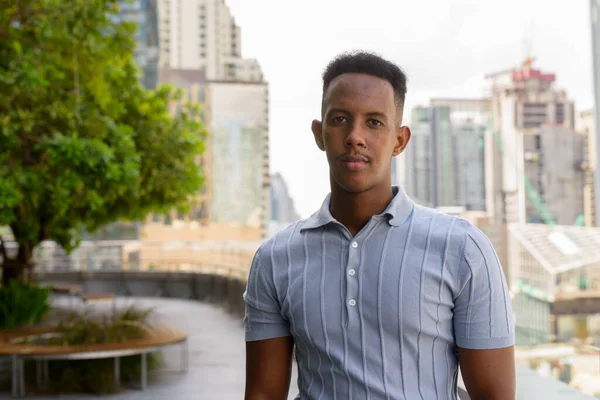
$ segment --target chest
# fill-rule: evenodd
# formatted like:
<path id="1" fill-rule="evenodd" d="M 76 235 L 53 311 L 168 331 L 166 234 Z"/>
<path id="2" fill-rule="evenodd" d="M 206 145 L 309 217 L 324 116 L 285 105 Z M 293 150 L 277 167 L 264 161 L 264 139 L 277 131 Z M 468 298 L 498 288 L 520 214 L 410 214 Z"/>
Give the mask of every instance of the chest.
<path id="1" fill-rule="evenodd" d="M 423 235 L 411 235 L 407 229 L 383 230 L 374 229 L 368 234 L 349 239 L 341 233 L 332 237 L 329 232 L 308 236 L 301 247 L 294 249 L 285 271 L 279 270 L 282 275 L 277 281 L 284 283 L 278 290 L 284 316 L 289 320 L 293 335 L 306 342 L 318 344 L 326 342 L 339 343 L 354 335 L 358 338 L 379 337 L 396 338 L 406 335 L 445 336 L 449 341 L 452 334 L 452 310 L 455 290 L 453 269 L 457 262 L 456 257 L 434 238 Z"/>

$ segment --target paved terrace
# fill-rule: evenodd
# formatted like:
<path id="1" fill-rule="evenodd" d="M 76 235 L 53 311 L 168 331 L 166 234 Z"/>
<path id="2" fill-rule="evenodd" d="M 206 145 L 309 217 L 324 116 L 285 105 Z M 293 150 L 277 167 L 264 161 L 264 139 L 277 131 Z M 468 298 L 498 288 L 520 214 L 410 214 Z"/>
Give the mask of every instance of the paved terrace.
<path id="1" fill-rule="evenodd" d="M 118 298 L 118 306 L 133 304 L 146 308 L 153 308 L 157 318 L 176 329 L 189 333 L 189 362 L 188 371 L 183 374 L 180 370 L 181 350 L 178 345 L 164 350 L 165 365 L 149 382 L 148 388 L 144 391 L 126 388 L 121 394 L 107 396 L 61 395 L 59 399 L 80 400 L 96 399 L 119 400 L 239 400 L 243 399 L 244 387 L 245 363 L 244 331 L 240 319 L 229 314 L 218 306 L 201 302 L 175 299 L 153 298 Z M 36 400 L 56 400 L 56 396 L 29 396 Z M 0 399 L 9 399 L 8 394 L 0 394 Z M 288 399 L 293 399 L 296 392 L 292 393 Z M 93 307 L 102 307 L 98 304 Z"/>
<path id="2" fill-rule="evenodd" d="M 120 306 L 134 303 L 142 307 L 154 308 L 156 317 L 178 329 L 189 332 L 189 370 L 185 373 L 180 373 L 180 347 L 166 348 L 164 355 L 166 365 L 150 382 L 146 390 L 127 389 L 119 394 L 100 398 L 111 400 L 163 400 L 167 399 L 188 400 L 241 400 L 243 396 L 245 367 L 243 327 L 239 317 L 233 316 L 216 305 L 196 301 L 159 298 L 119 298 L 118 302 Z M 518 374 L 518 400 L 540 399 L 551 400 L 588 400 L 593 398 L 581 394 L 566 385 L 551 378 L 542 378 L 533 372 L 519 367 Z M 99 399 L 98 396 L 64 395 L 60 399 L 77 400 Z M 296 392 L 294 375 L 289 400 L 293 399 Z M 58 397 L 44 397 L 34 396 L 35 400 L 53 400 Z M 5 393 L 0 398 L 10 398 Z"/>

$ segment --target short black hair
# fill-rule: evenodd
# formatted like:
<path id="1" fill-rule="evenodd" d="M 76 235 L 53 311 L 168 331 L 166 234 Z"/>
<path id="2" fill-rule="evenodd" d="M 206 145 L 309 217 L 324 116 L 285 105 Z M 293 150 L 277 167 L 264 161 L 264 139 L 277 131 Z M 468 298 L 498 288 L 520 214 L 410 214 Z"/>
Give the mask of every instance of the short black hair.
<path id="1" fill-rule="evenodd" d="M 350 73 L 359 73 L 374 76 L 386 80 L 392 85 L 395 95 L 396 102 L 401 116 L 407 91 L 407 77 L 403 70 L 395 64 L 374 53 L 363 51 L 344 52 L 335 57 L 327 66 L 323 74 L 323 88 L 322 107 L 323 107 L 326 93 L 329 86 L 334 79 L 343 74 Z"/>

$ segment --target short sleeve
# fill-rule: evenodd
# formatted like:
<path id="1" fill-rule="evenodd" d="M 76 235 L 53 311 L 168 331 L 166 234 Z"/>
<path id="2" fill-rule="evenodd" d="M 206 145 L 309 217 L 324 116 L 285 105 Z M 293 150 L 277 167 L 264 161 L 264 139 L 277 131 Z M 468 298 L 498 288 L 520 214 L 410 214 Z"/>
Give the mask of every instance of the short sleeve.
<path id="1" fill-rule="evenodd" d="M 262 259 L 262 245 L 255 255 L 253 259 L 248 278 L 246 289 L 243 296 L 246 305 L 244 321 L 246 341 L 254 341 L 270 339 L 280 337 L 290 336 L 290 330 L 289 323 L 282 314 L 280 304 L 277 298 L 275 286 L 272 277 L 272 266 L 266 264 Z"/>
<path id="2" fill-rule="evenodd" d="M 492 349 L 508 347 L 514 344 L 514 323 L 510 295 L 502 268 L 496 253 L 488 238 L 476 228 L 471 225 L 466 234 L 463 255 L 461 260 L 460 269 L 461 290 L 455 299 L 453 320 L 456 344 L 460 347 L 468 349 Z"/>

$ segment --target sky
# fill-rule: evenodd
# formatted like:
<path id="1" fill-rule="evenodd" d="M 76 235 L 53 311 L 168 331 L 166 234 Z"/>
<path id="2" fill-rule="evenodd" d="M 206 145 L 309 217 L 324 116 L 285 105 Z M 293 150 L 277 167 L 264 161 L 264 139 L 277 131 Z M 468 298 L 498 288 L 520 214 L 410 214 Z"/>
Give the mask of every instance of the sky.
<path id="1" fill-rule="evenodd" d="M 358 49 L 374 51 L 401 66 L 408 75 L 408 88 L 405 117 L 415 105 L 427 105 L 430 97 L 483 97 L 486 90 L 484 75 L 518 66 L 529 53 L 537 58 L 534 67 L 557 74 L 557 88 L 565 89 L 579 111 L 593 107 L 590 18 L 588 0 L 300 0 L 226 0 L 242 32 L 242 57 L 258 59 L 269 86 L 270 97 L 269 124 L 271 173 L 280 172 L 287 182 L 298 212 L 305 219 L 318 209 L 329 190 L 328 168 L 325 156 L 316 146 L 310 128 L 311 121 L 320 116 L 321 74 L 328 62 L 340 52 Z"/>

